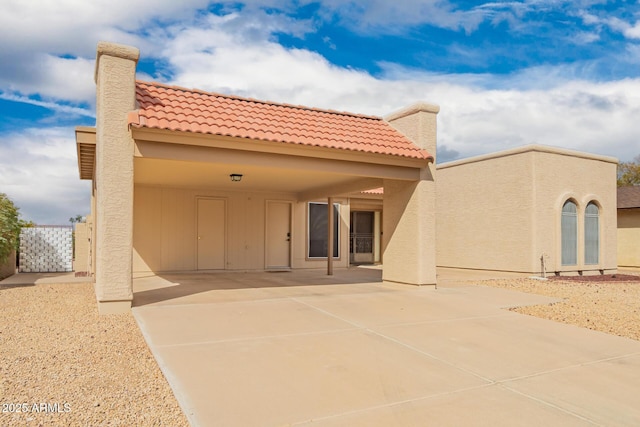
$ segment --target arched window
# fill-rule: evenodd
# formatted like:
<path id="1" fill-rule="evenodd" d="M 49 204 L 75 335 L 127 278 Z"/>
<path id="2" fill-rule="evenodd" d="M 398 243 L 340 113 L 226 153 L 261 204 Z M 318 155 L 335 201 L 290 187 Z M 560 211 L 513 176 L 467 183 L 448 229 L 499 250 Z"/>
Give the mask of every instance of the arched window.
<path id="1" fill-rule="evenodd" d="M 565 202 L 562 208 L 561 227 L 561 243 L 562 247 L 561 256 L 561 261 L 562 265 L 577 265 L 577 206 L 573 201 L 569 200 Z"/>
<path id="2" fill-rule="evenodd" d="M 585 212 L 584 234 L 585 242 L 585 264 L 592 265 L 599 263 L 599 208 L 595 203 L 591 202 L 587 206 Z"/>

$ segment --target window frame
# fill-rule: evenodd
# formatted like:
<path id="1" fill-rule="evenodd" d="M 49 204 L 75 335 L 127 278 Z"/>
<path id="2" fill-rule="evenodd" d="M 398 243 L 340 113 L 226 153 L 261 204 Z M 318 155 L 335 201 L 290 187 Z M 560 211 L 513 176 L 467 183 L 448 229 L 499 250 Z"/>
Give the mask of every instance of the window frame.
<path id="1" fill-rule="evenodd" d="M 593 200 L 586 205 L 584 213 L 584 265 L 599 265 L 600 261 L 600 248 L 601 244 L 600 227 L 600 206 Z M 593 206 L 597 212 L 593 213 L 588 212 L 590 207 Z M 595 233 L 595 239 L 589 239 L 594 236 L 590 233 Z M 595 249 L 589 244 L 594 242 Z"/>
<path id="2" fill-rule="evenodd" d="M 311 228 L 312 220 L 311 216 L 312 214 L 312 205 L 321 205 L 324 209 L 317 212 L 323 212 L 325 217 L 327 212 L 327 202 L 307 202 L 307 212 L 306 219 L 307 223 L 306 244 L 306 255 L 308 260 L 327 260 L 327 255 L 317 256 L 311 254 L 311 240 L 312 226 Z M 335 202 L 333 203 L 334 209 L 334 224 L 335 226 L 333 260 L 340 259 L 341 240 L 340 239 L 341 234 L 340 217 L 340 203 Z M 325 218 L 326 225 L 324 228 L 323 238 L 326 246 L 327 236 L 328 218 Z"/>
<path id="3" fill-rule="evenodd" d="M 561 213 L 560 238 L 561 238 L 561 266 L 578 266 L 578 205 L 576 201 L 572 199 L 568 199 L 562 204 Z M 565 209 L 569 204 L 573 205 L 575 211 L 571 212 L 565 211 Z M 571 225 L 572 230 L 567 229 Z M 571 243 L 572 247 L 567 246 Z M 573 235 L 568 235 L 569 232 Z"/>

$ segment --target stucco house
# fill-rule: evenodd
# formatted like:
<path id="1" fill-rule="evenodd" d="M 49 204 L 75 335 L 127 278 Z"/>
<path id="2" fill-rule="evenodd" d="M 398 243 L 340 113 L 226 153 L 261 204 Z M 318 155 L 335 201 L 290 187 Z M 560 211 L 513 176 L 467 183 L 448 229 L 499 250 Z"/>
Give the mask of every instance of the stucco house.
<path id="1" fill-rule="evenodd" d="M 539 145 L 529 145 L 523 147 L 437 165 L 437 265 L 443 267 L 507 271 L 537 274 L 608 274 L 616 271 L 616 181 L 617 159 Z"/>
<path id="2" fill-rule="evenodd" d="M 93 257 L 89 267 L 94 276 L 100 313 L 127 311 L 132 304 L 132 274 L 140 271 L 259 270 L 345 267 L 349 265 L 351 220 L 358 222 L 357 228 L 385 229 L 382 239 L 370 238 L 379 248 L 360 244 L 371 253 L 384 253 L 383 280 L 418 285 L 435 284 L 435 173 L 434 162 L 437 106 L 417 104 L 386 119 L 240 98 L 140 81 L 134 78 L 140 51 L 129 46 L 100 42 L 97 49 L 95 77 L 97 87 L 96 128 L 78 127 L 76 133 L 80 177 L 92 181 L 92 207 L 88 219 Z M 352 216 L 349 195 L 384 186 L 382 201 L 383 216 L 361 203 L 353 209 L 371 213 Z M 327 248 L 333 248 L 332 257 L 327 257 Z"/>
<path id="3" fill-rule="evenodd" d="M 618 251 L 618 266 L 623 267 L 640 268 L 640 186 L 626 186 L 617 189 L 617 203 Z"/>
<path id="4" fill-rule="evenodd" d="M 139 51 L 132 47 L 102 42 L 97 47 L 95 78 L 97 87 L 96 126 L 75 129 L 80 177 L 92 181 L 91 213 L 87 218 L 88 248 L 87 271 L 94 276 L 100 313 L 124 312 L 132 306 L 132 275 L 149 272 L 277 270 L 346 267 L 354 263 L 381 262 L 383 281 L 414 285 L 436 285 L 436 264 L 449 267 L 539 273 L 543 270 L 567 274 L 597 274 L 616 269 L 615 159 L 540 146 L 536 146 L 435 166 L 437 106 L 419 103 L 382 118 L 243 98 L 135 80 Z"/>

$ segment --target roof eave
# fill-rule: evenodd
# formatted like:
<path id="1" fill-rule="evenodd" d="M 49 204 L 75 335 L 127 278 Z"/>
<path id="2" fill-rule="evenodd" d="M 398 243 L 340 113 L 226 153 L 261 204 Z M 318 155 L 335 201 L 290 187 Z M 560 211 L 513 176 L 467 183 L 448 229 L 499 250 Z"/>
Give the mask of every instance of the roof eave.
<path id="1" fill-rule="evenodd" d="M 202 146 L 259 152 L 264 152 L 341 160 L 349 160 L 368 163 L 381 164 L 417 168 L 421 168 L 434 161 L 434 157 L 424 150 L 418 151 L 420 157 L 412 157 L 363 151 L 357 151 L 339 148 L 313 146 L 277 141 L 238 137 L 173 130 L 152 128 L 131 124 L 130 128 L 134 140 Z"/>
<path id="2" fill-rule="evenodd" d="M 76 148 L 78 163 L 79 178 L 83 180 L 92 180 L 94 175 L 95 161 L 96 137 L 96 127 L 89 127 L 79 126 L 75 128 L 76 142 Z"/>

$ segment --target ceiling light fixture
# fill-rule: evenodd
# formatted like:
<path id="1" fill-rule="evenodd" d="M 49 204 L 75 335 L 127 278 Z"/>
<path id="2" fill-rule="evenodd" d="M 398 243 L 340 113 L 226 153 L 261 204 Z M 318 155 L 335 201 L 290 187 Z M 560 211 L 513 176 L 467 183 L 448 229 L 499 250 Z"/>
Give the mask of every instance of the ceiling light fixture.
<path id="1" fill-rule="evenodd" d="M 243 176 L 244 175 L 240 174 L 232 173 L 234 174 L 230 174 L 230 178 L 232 182 L 240 182 Z"/>

